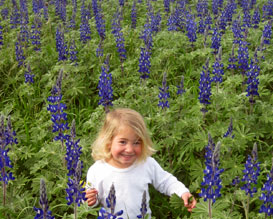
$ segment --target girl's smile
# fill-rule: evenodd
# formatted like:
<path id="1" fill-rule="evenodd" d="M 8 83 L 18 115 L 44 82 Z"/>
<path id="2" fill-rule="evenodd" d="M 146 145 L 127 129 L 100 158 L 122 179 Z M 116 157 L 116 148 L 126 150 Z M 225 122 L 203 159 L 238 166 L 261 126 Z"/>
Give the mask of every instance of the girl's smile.
<path id="1" fill-rule="evenodd" d="M 122 126 L 119 130 L 118 134 L 113 137 L 112 141 L 109 146 L 111 154 L 111 158 L 107 160 L 108 163 L 113 166 L 119 168 L 126 168 L 132 165 L 140 156 L 142 152 L 142 142 L 133 129 L 127 126 Z"/>

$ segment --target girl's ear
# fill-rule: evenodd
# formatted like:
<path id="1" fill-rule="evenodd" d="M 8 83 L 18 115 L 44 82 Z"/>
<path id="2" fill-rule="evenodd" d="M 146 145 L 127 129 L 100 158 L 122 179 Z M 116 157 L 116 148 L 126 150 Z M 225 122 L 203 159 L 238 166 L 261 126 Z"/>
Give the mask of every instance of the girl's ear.
<path id="1" fill-rule="evenodd" d="M 109 141 L 106 145 L 106 148 L 110 150 L 111 148 L 111 143 L 113 142 Z"/>

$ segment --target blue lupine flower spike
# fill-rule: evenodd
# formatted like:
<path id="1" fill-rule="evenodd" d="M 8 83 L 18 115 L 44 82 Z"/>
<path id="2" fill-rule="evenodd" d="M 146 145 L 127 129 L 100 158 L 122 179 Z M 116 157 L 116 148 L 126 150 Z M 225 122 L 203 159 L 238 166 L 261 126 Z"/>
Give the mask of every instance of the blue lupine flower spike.
<path id="1" fill-rule="evenodd" d="M 209 133 L 208 138 L 208 145 L 204 148 L 206 149 L 205 158 L 205 163 L 206 167 L 204 171 L 204 176 L 203 181 L 201 184 L 202 188 L 201 191 L 200 196 L 204 198 L 204 201 L 208 200 L 206 199 L 212 200 L 213 204 L 215 202 L 217 198 L 221 196 L 220 191 L 222 187 L 221 183 L 220 174 L 225 170 L 223 169 L 219 169 L 220 159 L 220 147 L 221 143 L 219 141 L 215 147 L 215 145 Z M 209 203 L 211 204 L 211 200 Z"/>
<path id="2" fill-rule="evenodd" d="M 34 207 L 34 209 L 36 212 L 36 217 L 35 215 L 34 219 L 54 219 L 54 216 L 52 216 L 52 212 L 49 209 L 48 201 L 46 191 L 46 187 L 45 182 L 42 178 L 40 181 L 40 198 L 39 203 L 41 208 L 38 208 Z"/>
<path id="3" fill-rule="evenodd" d="M 29 83 L 30 84 L 34 83 L 34 76 L 36 75 L 32 74 L 31 73 L 31 69 L 29 64 L 27 64 L 27 65 L 24 76 L 25 76 L 25 83 Z"/>
<path id="4" fill-rule="evenodd" d="M 257 192 L 257 188 L 253 185 L 257 184 L 258 177 L 260 174 L 260 162 L 258 162 L 258 158 L 257 145 L 255 142 L 253 148 L 252 152 L 252 156 L 249 155 L 245 165 L 245 169 L 243 170 L 244 174 L 241 181 L 245 183 L 241 188 L 241 190 L 244 190 L 246 194 L 246 195 L 250 195 L 250 197 L 253 197 L 253 194 Z"/>
<path id="5" fill-rule="evenodd" d="M 146 196 L 146 191 L 143 192 L 141 207 L 140 210 L 141 214 L 136 217 L 139 218 L 144 219 L 147 212 L 147 205 L 146 201 L 147 203 Z"/>
<path id="6" fill-rule="evenodd" d="M 68 178 L 68 184 L 67 182 L 68 188 L 66 189 L 67 195 L 67 197 L 66 198 L 68 202 L 67 205 L 71 205 L 73 202 L 75 208 L 83 203 L 83 201 L 87 200 L 85 197 L 85 189 L 83 185 L 85 181 L 81 181 L 82 171 L 82 161 L 78 160 L 78 161 L 76 164 L 76 168 L 74 172 L 73 176 Z M 74 212 L 75 215 L 78 212 Z"/>
<path id="7" fill-rule="evenodd" d="M 208 57 L 206 63 L 203 67 L 203 70 L 200 75 L 199 86 L 199 96 L 198 98 L 200 103 L 203 104 L 201 111 L 203 114 L 204 116 L 207 111 L 206 107 L 208 104 L 212 104 L 210 103 L 211 89 L 211 84 L 212 80 L 210 77 L 209 63 L 209 59 Z"/>
<path id="8" fill-rule="evenodd" d="M 262 193 L 259 199 L 263 201 L 263 203 L 260 208 L 259 213 L 264 213 L 268 216 L 269 216 L 273 215 L 273 201 L 272 203 L 273 197 L 273 161 L 273 157 L 272 160 L 272 166 L 270 171 L 271 172 L 267 174 L 267 179 L 261 190 L 262 190 Z"/>
<path id="9" fill-rule="evenodd" d="M 116 199 L 115 192 L 115 188 L 113 183 L 110 188 L 110 190 L 107 198 L 106 199 L 107 208 L 109 208 L 110 212 L 109 212 L 104 208 L 102 207 L 99 212 L 99 215 L 97 219 L 124 219 L 121 217 L 117 217 L 120 216 L 123 214 L 123 210 L 121 210 L 116 213 L 114 213 L 115 211 Z"/>
<path id="10" fill-rule="evenodd" d="M 100 99 L 98 104 L 101 105 L 103 105 L 105 109 L 105 113 L 109 111 L 109 107 L 113 105 L 112 103 L 113 99 L 112 79 L 112 76 L 111 71 L 109 74 L 109 55 L 108 55 L 104 63 L 101 67 L 101 73 L 98 85 Z"/>
<path id="11" fill-rule="evenodd" d="M 69 136 L 69 135 L 64 134 L 65 131 L 69 129 L 68 123 L 66 122 L 67 120 L 67 114 L 63 111 L 67 108 L 66 104 L 62 103 L 61 104 L 62 97 L 61 90 L 62 84 L 63 70 L 61 69 L 55 84 L 52 89 L 51 94 L 52 95 L 47 98 L 47 101 L 52 103 L 48 105 L 47 110 L 51 112 L 51 119 L 53 123 L 53 128 L 52 132 L 54 133 L 57 132 L 58 134 L 54 138 L 55 141 L 61 140 L 62 146 L 63 150 L 63 146 L 64 140 L 68 140 Z"/>
<path id="12" fill-rule="evenodd" d="M 221 60 L 222 58 L 222 47 L 220 46 L 218 50 L 218 53 L 217 54 L 215 63 L 213 65 L 213 69 L 212 74 L 214 75 L 212 79 L 213 81 L 217 83 L 217 93 L 218 91 L 220 82 L 221 84 L 223 80 L 222 77 L 224 74 L 223 64 Z"/>
<path id="13" fill-rule="evenodd" d="M 184 76 L 181 77 L 180 85 L 177 86 L 178 90 L 177 91 L 177 95 L 180 95 L 183 96 L 181 95 L 187 91 L 184 89 Z"/>
<path id="14" fill-rule="evenodd" d="M 167 108 L 169 108 L 169 104 L 168 99 L 170 96 L 169 91 L 168 93 L 169 86 L 167 86 L 167 80 L 166 82 L 167 75 L 165 71 L 163 75 L 162 87 L 159 87 L 160 92 L 159 93 L 158 98 L 159 96 L 159 101 L 158 106 L 162 108 L 162 109 Z"/>
<path id="15" fill-rule="evenodd" d="M 107 207 L 111 209 L 111 214 L 115 214 L 114 213 L 116 203 L 115 188 L 113 183 L 110 189 L 110 191 L 106 200 L 107 204 Z"/>
<path id="16" fill-rule="evenodd" d="M 231 117 L 230 119 L 230 123 L 227 131 L 224 135 L 223 137 L 229 137 L 234 138 L 234 135 L 232 135 L 233 129 L 233 122 Z"/>
<path id="17" fill-rule="evenodd" d="M 3 189 L 5 194 L 6 190 L 6 186 L 10 180 L 14 180 L 15 179 L 12 174 L 13 173 L 9 170 L 13 167 L 10 159 L 8 155 L 10 148 L 8 148 L 9 145 L 18 144 L 16 136 L 16 134 L 12 129 L 11 121 L 9 115 L 7 125 L 5 128 L 4 123 L 4 116 L 1 116 L 0 133 L 0 152 L 1 150 L 0 157 L 0 173 L 1 171 L 0 179 L 3 183 Z"/>
<path id="18" fill-rule="evenodd" d="M 246 74 L 247 78 L 247 87 L 246 92 L 247 90 L 247 96 L 249 97 L 249 101 L 251 104 L 252 106 L 255 102 L 254 96 L 259 96 L 258 90 L 259 80 L 260 68 L 257 61 L 257 55 L 254 55 L 254 60 L 251 60 L 251 62 L 249 65 L 249 69 Z"/>

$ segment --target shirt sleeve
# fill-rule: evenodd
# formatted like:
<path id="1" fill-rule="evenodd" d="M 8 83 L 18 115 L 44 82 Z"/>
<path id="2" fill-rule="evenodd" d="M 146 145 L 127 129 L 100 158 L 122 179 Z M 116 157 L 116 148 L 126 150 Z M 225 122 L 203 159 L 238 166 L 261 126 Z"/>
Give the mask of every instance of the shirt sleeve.
<path id="1" fill-rule="evenodd" d="M 189 191 L 182 182 L 178 181 L 177 178 L 168 172 L 164 170 L 163 169 L 158 163 L 157 161 L 152 158 L 151 158 L 149 162 L 150 162 L 151 171 L 152 177 L 152 183 L 155 188 L 156 189 L 160 192 L 165 194 L 166 195 L 170 196 L 173 194 L 177 194 L 180 198 L 185 192 L 189 192 Z"/>

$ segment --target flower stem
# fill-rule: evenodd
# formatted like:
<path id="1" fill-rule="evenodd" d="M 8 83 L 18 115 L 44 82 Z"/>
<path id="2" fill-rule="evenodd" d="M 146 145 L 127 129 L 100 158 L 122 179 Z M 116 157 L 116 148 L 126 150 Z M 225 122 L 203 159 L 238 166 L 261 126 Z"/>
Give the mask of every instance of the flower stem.
<path id="1" fill-rule="evenodd" d="M 77 204 L 78 203 L 74 202 L 74 219 L 77 219 Z"/>
<path id="2" fill-rule="evenodd" d="M 247 198 L 247 202 L 245 208 L 245 218 L 248 219 L 249 219 L 249 206 L 250 198 L 250 194 L 248 194 Z"/>
<path id="3" fill-rule="evenodd" d="M 3 186 L 3 207 L 5 207 L 6 199 L 6 185 L 4 181 L 2 182 Z"/>
<path id="4" fill-rule="evenodd" d="M 212 200 L 210 199 L 208 200 L 209 214 L 209 218 L 212 219 Z"/>

